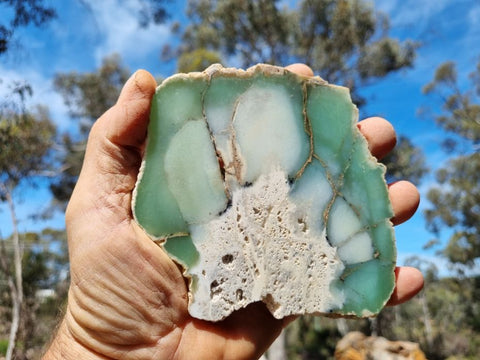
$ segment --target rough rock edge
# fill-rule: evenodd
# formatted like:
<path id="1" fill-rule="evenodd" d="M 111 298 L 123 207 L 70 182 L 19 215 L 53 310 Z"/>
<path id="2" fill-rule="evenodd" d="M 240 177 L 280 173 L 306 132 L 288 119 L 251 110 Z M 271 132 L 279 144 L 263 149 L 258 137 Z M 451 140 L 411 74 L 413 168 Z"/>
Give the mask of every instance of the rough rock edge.
<path id="1" fill-rule="evenodd" d="M 202 72 L 178 73 L 171 76 L 160 83 L 156 88 L 156 92 L 173 81 L 194 79 L 192 80 L 205 80 L 210 81 L 213 77 L 220 76 L 243 79 L 247 79 L 259 74 L 275 76 L 279 76 L 290 75 L 297 78 L 305 85 L 327 86 L 342 89 L 347 91 L 350 98 L 350 90 L 343 86 L 329 83 L 319 76 L 308 77 L 294 73 L 283 67 L 267 64 L 257 64 L 245 70 L 232 67 L 226 67 L 217 63 L 211 65 Z M 333 318 L 349 318 L 354 319 L 375 317 L 379 313 L 373 313 L 364 310 L 361 316 L 351 313 L 326 313 L 320 312 L 309 314 L 312 315 L 323 316 Z M 132 211 L 134 219 L 141 229 L 158 245 L 163 245 L 168 239 L 182 236 L 191 235 L 188 233 L 182 233 L 172 234 L 166 237 L 156 237 L 149 234 L 140 224 L 137 219 L 134 211 Z M 182 274 L 187 281 L 189 303 L 192 296 L 190 289 L 192 278 L 188 273 L 188 267 L 181 260 L 169 254 L 167 255 L 178 264 L 182 271 Z M 140 182 L 143 175 L 146 164 L 146 152 L 143 157 L 134 189 L 132 193 L 132 210 L 135 209 L 136 198 L 137 194 L 137 186 Z M 367 161 L 374 164 L 381 169 L 383 181 L 388 190 L 388 185 L 385 178 L 386 170 L 386 166 L 380 162 L 369 151 Z M 354 110 L 353 123 L 358 122 L 359 114 L 357 106 L 351 101 Z M 392 226 L 392 239 L 395 244 L 396 239 L 393 228 Z M 358 129 L 353 131 L 359 132 L 363 139 L 362 141 L 367 141 Z M 389 298 L 383 302 L 382 308 L 388 303 Z M 395 288 L 395 283 L 390 293 L 390 297 Z M 389 207 L 392 209 L 391 202 Z M 395 264 L 396 259 L 392 260 Z"/>

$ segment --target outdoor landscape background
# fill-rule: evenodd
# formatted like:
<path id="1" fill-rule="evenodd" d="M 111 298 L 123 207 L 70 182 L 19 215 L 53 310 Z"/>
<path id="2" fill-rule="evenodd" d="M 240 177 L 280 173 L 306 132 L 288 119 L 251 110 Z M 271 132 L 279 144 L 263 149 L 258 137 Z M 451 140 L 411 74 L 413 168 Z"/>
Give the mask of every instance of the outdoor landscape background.
<path id="1" fill-rule="evenodd" d="M 369 4 L 379 21 L 384 16 L 389 19 L 389 29 L 384 30 L 385 34 L 401 43 L 408 41 L 414 44 L 415 55 L 409 64 L 356 84 L 355 92 L 366 102 L 360 109 L 360 117 L 381 116 L 393 123 L 399 137 L 408 138 L 417 156 L 424 155 L 422 169 L 427 170 L 416 178 L 422 199 L 419 209 L 412 219 L 396 228 L 399 265 L 412 264 L 419 265 L 432 285 L 432 293 L 422 293 L 418 299 L 400 310 L 387 312 L 375 326 L 392 326 L 378 332 L 382 335 L 419 342 L 431 358 L 473 359 L 480 354 L 480 320 L 479 308 L 466 306 L 465 302 L 478 302 L 479 266 L 478 256 L 479 233 L 468 238 L 474 242 L 464 246 L 472 251 L 473 260 L 458 261 L 442 252 L 456 231 L 466 228 L 470 231 L 479 225 L 444 221 L 439 229 L 426 221 L 425 212 L 439 205 L 429 201 L 427 194 L 434 186 L 444 193 L 452 190 L 452 184 L 438 182 L 437 170 L 450 166 L 447 161 L 462 156 L 475 156 L 479 151 L 480 117 L 478 107 L 480 62 L 480 2 L 473 0 L 386 0 L 360 3 Z M 74 116 L 72 109 L 65 101 L 68 97 L 77 106 L 75 94 L 68 95 L 68 85 L 59 86 L 58 75 L 71 75 L 94 74 L 104 65 L 107 58 L 130 74 L 140 68 L 148 70 L 159 80 L 174 74 L 179 68 L 177 48 L 192 51 L 202 43 L 198 39 L 186 47 L 182 36 L 195 17 L 186 13 L 186 1 L 108 0 L 100 1 L 38 1 L 55 10 L 56 16 L 38 26 L 32 23 L 16 27 L 10 40 L 8 50 L 0 54 L 0 97 L 6 102 L 21 103 L 22 111 L 35 113 L 37 105 L 45 106 L 49 117 L 56 126 L 56 141 L 48 156 L 57 170 L 62 168 L 61 152 L 65 133 L 74 143 L 84 135 L 79 123 L 89 116 Z M 54 200 L 50 187 L 52 181 L 59 181 L 54 168 L 21 179 L 12 191 L 18 228 L 27 250 L 46 249 L 59 255 L 64 249 L 64 219 L 61 205 L 52 207 Z M 445 108 L 446 97 L 453 88 L 461 94 L 468 94 L 477 117 L 471 127 L 472 137 L 445 128 L 435 119 L 441 114 L 450 114 Z M 291 340 L 290 355 L 294 358 L 307 358 L 301 344 L 319 347 L 335 337 L 336 325 L 327 321 L 323 325 L 309 319 L 295 333 L 300 340 Z M 0 274 L 0 308 L 0 315 L 5 326 L 0 325 L 0 356 L 2 339 L 8 339 L 10 297 Z M 428 94 L 421 90 L 434 80 L 437 69 L 446 62 L 453 62 L 456 73 L 455 83 L 442 82 Z M 11 214 L 4 198 L 0 196 L 0 240 L 7 244 L 13 233 Z M 243 66 L 241 54 L 226 54 L 215 48 L 212 53 L 227 66 Z M 0 25 L 8 25 L 14 15 L 14 8 L 6 1 L 0 1 Z M 298 10 L 301 1 L 263 1 L 286 11 Z M 32 89 L 31 97 L 27 91 L 23 103 L 12 89 L 26 81 Z M 141 11 L 155 11 L 150 3 L 156 3 L 167 12 L 161 19 L 150 18 Z M 464 190 L 476 197 L 480 191 L 475 178 L 465 177 L 469 185 Z M 64 261 L 53 278 L 59 282 L 69 278 Z M 350 327 L 372 332 L 371 324 L 349 323 Z M 34 289 L 51 288 L 52 283 L 43 279 Z M 37 314 L 37 320 L 60 304 L 52 301 L 43 314 Z M 447 147 L 444 141 L 452 137 L 458 145 Z M 473 214 L 480 220 L 480 210 L 472 206 Z M 447 327 L 439 322 L 454 318 Z M 443 312 L 448 302 L 450 307 L 447 315 Z M 0 144 L 0 155 L 7 145 Z M 31 346 L 40 346 L 44 338 Z M 45 326 L 52 326 L 52 319 Z M 321 75 L 321 69 L 313 69 Z M 461 328 L 467 332 L 455 331 Z"/>

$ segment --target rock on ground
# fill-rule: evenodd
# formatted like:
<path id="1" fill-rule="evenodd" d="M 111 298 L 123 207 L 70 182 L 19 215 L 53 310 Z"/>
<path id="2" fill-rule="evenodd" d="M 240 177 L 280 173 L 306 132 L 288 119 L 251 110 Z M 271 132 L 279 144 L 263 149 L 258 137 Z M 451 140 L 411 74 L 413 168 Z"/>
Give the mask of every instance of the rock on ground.
<path id="1" fill-rule="evenodd" d="M 336 346 L 335 355 L 335 360 L 427 360 L 425 355 L 417 343 L 405 341 L 390 341 L 382 337 L 367 336 L 360 332 L 350 332 L 341 339 Z"/>

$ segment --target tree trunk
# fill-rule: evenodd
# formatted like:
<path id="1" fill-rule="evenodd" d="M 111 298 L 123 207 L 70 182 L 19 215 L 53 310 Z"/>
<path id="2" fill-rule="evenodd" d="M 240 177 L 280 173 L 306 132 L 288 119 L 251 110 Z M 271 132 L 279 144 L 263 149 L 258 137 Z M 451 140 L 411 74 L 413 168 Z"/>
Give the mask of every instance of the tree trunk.
<path id="1" fill-rule="evenodd" d="M 12 222 L 12 239 L 14 255 L 13 259 L 15 272 L 14 277 L 15 281 L 13 281 L 12 276 L 8 276 L 8 281 L 10 289 L 12 301 L 12 319 L 10 331 L 9 340 L 6 356 L 6 360 L 12 360 L 16 339 L 20 323 L 20 318 L 21 306 L 23 302 L 22 264 L 22 260 L 23 248 L 21 247 L 14 204 L 11 194 L 11 191 L 3 184 L 2 188 L 3 188 L 10 213 Z"/>
<path id="2" fill-rule="evenodd" d="M 425 291 L 425 289 L 422 293 L 420 297 L 420 301 L 421 301 L 424 320 L 425 332 L 427 343 L 429 349 L 427 350 L 431 351 L 433 348 L 433 344 L 434 340 L 432 327 L 431 322 L 431 318 L 428 306 Z"/>
<path id="3" fill-rule="evenodd" d="M 371 336 L 375 337 L 378 336 L 379 336 L 379 321 L 378 316 L 380 316 L 380 314 L 375 317 L 369 319 L 371 332 Z"/>
<path id="4" fill-rule="evenodd" d="M 15 349 L 16 336 L 19 328 L 20 320 L 20 312 L 21 304 L 18 300 L 18 292 L 13 281 L 11 277 L 9 277 L 8 282 L 11 294 L 12 300 L 12 318 L 8 346 L 6 354 L 6 360 L 11 360 L 13 357 L 14 347 Z"/>
<path id="5" fill-rule="evenodd" d="M 342 337 L 344 337 L 349 331 L 349 330 L 347 322 L 345 318 L 337 318 L 336 321 L 337 329 Z"/>

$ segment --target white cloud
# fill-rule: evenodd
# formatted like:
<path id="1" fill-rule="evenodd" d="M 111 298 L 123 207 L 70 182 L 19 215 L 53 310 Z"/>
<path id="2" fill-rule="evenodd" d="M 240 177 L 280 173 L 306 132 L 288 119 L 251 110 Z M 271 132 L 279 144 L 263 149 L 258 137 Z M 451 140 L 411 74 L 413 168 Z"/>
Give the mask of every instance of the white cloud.
<path id="1" fill-rule="evenodd" d="M 113 53 L 117 53 L 128 62 L 135 62 L 145 58 L 147 56 L 152 56 L 159 57 L 161 46 L 170 38 L 170 29 L 167 24 L 157 25 L 153 24 L 146 28 L 141 28 L 138 23 L 138 16 L 137 18 L 139 3 L 137 0 L 130 0 L 122 1 L 121 6 L 117 0 L 106 0 L 102 1 L 90 0 L 89 4 L 93 12 L 95 19 L 95 25 L 100 33 L 100 41 L 95 52 L 95 57 L 98 65 L 104 57 Z"/>
<path id="2" fill-rule="evenodd" d="M 52 81 L 40 72 L 34 69 L 29 69 L 23 68 L 19 70 L 4 68 L 0 64 L 0 72 L 2 82 L 0 86 L 0 97 L 5 99 L 11 96 L 11 90 L 9 90 L 9 86 L 15 82 L 23 83 L 26 82 L 32 87 L 33 91 L 32 97 L 27 98 L 25 104 L 28 109 L 32 109 L 38 105 L 43 105 L 48 107 L 51 116 L 53 120 L 58 126 L 60 131 L 65 131 L 69 125 L 68 120 L 67 109 L 62 98 L 53 88 Z"/>
<path id="3" fill-rule="evenodd" d="M 407 0 L 383 0 L 374 2 L 377 9 L 388 14 L 389 14 L 392 26 L 397 26 L 427 24 L 427 19 L 431 19 L 443 11 L 448 6 L 458 1 L 459 0 L 441 0 L 429 1 Z"/>
<path id="4" fill-rule="evenodd" d="M 468 19 L 470 24 L 472 27 L 472 28 L 476 28 L 478 31 L 478 27 L 476 26 L 480 25 L 480 4 L 477 4 L 477 6 L 473 7 L 470 11 L 468 15 Z"/>
<path id="5" fill-rule="evenodd" d="M 472 6 L 468 14 L 468 30 L 463 40 L 464 48 L 469 50 L 473 49 L 477 49 L 477 51 L 473 51 L 468 55 L 472 55 L 476 57 L 475 60 L 477 62 L 479 54 L 478 48 L 478 44 L 480 41 L 480 2 L 476 2 L 475 6 Z"/>

